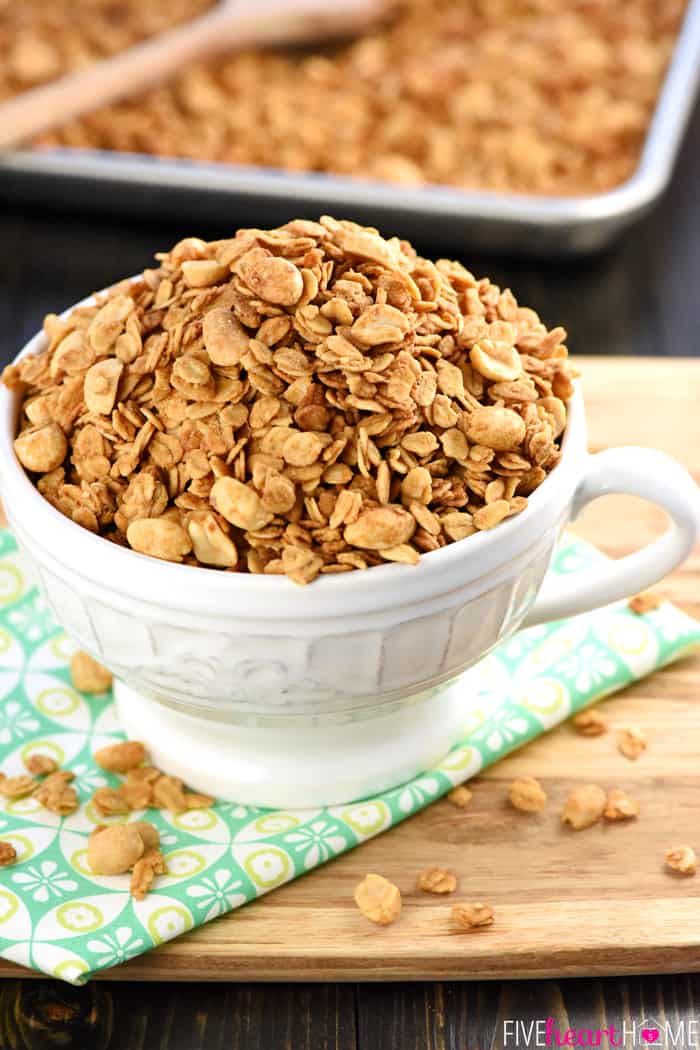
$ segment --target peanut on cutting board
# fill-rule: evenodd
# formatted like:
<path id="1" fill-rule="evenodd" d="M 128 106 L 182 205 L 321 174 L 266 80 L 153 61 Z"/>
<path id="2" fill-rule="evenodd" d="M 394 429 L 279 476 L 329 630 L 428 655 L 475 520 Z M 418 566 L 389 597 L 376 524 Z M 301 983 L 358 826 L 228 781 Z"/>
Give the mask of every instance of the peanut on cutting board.
<path id="1" fill-rule="evenodd" d="M 667 851 L 665 858 L 667 868 L 682 875 L 694 875 L 697 868 L 697 857 L 693 848 L 687 845 L 683 845 Z"/>
<path id="2" fill-rule="evenodd" d="M 575 730 L 581 735 L 589 737 L 599 736 L 605 734 L 608 730 L 609 724 L 606 718 L 596 709 L 592 708 L 581 711 L 574 716 L 572 723 Z"/>
<path id="3" fill-rule="evenodd" d="M 618 751 L 631 761 L 637 760 L 647 748 L 648 744 L 646 736 L 641 730 L 635 727 L 627 727 L 619 731 L 617 738 Z"/>
<path id="4" fill-rule="evenodd" d="M 514 780 L 510 786 L 509 798 L 512 805 L 515 809 L 525 812 L 539 812 L 543 810 L 547 801 L 547 796 L 539 781 L 531 777 L 525 777 Z"/>
<path id="5" fill-rule="evenodd" d="M 472 791 L 464 785 L 459 785 L 448 793 L 447 798 L 452 804 L 458 808 L 464 809 L 468 807 L 472 798 Z"/>
<path id="6" fill-rule="evenodd" d="M 402 908 L 401 894 L 397 886 L 379 874 L 372 873 L 365 876 L 355 889 L 354 899 L 361 913 L 373 923 L 384 926 L 393 923 L 400 916 Z"/>
<path id="7" fill-rule="evenodd" d="M 607 802 L 607 797 L 605 791 L 597 785 L 585 785 L 576 789 L 569 794 L 561 814 L 561 821 L 575 830 L 582 830 L 596 823 L 602 818 Z"/>
<path id="8" fill-rule="evenodd" d="M 451 913 L 454 924 L 463 930 L 476 930 L 493 924 L 495 917 L 495 912 L 491 906 L 482 902 L 475 902 L 471 903 L 463 903 L 454 905 Z"/>
<path id="9" fill-rule="evenodd" d="M 639 803 L 628 795 L 628 793 L 621 789 L 613 789 L 608 792 L 605 808 L 603 812 L 604 818 L 609 821 L 616 821 L 634 819 L 639 815 L 640 809 Z"/>
<path id="10" fill-rule="evenodd" d="M 433 867 L 420 873 L 417 880 L 417 888 L 428 893 L 441 895 L 453 893 L 457 886 L 457 878 L 453 873 L 443 868 Z"/>

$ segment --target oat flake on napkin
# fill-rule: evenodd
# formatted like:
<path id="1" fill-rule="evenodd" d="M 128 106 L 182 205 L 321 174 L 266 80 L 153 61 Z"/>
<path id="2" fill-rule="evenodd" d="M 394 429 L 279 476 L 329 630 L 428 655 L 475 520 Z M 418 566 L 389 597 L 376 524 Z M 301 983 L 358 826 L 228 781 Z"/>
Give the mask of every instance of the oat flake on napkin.
<path id="1" fill-rule="evenodd" d="M 561 622 L 521 631 L 464 675 L 464 689 L 483 698 L 483 716 L 472 706 L 464 737 L 440 765 L 404 785 L 368 800 L 310 811 L 272 811 L 228 803 L 175 816 L 156 809 L 145 814 L 158 828 L 168 869 L 142 903 L 129 895 L 129 876 L 95 877 L 86 865 L 87 835 L 101 819 L 88 803 L 96 787 L 119 782 L 92 762 L 93 751 L 121 738 L 110 695 L 90 698 L 75 691 L 70 682 L 69 661 L 75 648 L 26 577 L 13 537 L 0 529 L 0 766 L 8 776 L 24 772 L 23 757 L 38 750 L 76 773 L 75 785 L 82 804 L 78 812 L 62 819 L 30 798 L 0 803 L 0 838 L 16 847 L 18 862 L 0 870 L 0 956 L 78 985 L 98 971 L 128 959 L 254 899 L 389 828 L 437 799 L 451 788 L 589 704 L 700 646 L 700 624 L 667 603 L 642 617 L 631 612 L 624 603 Z M 550 571 L 560 574 L 579 572 L 604 555 L 585 543 L 566 536 Z"/>

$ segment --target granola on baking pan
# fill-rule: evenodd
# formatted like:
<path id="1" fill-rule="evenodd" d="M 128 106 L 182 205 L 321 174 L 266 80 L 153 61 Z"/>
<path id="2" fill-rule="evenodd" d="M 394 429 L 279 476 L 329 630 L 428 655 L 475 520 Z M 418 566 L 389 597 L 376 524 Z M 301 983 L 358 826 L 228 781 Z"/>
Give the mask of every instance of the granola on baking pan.
<path id="1" fill-rule="evenodd" d="M 290 171 L 330 172 L 413 187 L 430 183 L 507 193 L 572 196 L 607 191 L 634 173 L 686 6 L 685 0 L 490 0 L 386 0 L 389 15 L 384 26 L 344 45 L 315 49 L 245 51 L 183 69 L 173 81 L 97 111 L 41 137 L 42 144 L 191 158 L 240 165 L 269 166 Z M 0 95 L 57 72 L 66 59 L 58 45 L 63 36 L 41 24 L 57 3 L 0 4 L 0 60 L 2 56 L 2 29 L 17 7 L 31 6 L 35 25 L 9 37 L 6 63 L 0 62 Z M 113 26 L 92 31 L 82 45 L 84 51 L 117 35 Z M 171 6 L 152 0 L 147 6 L 129 0 L 124 9 L 132 16 L 155 7 L 162 17 Z M 89 26 L 101 5 L 94 0 L 82 18 Z M 179 9 L 202 7 L 193 0 L 180 0 Z M 73 51 L 82 46 L 72 33 Z"/>

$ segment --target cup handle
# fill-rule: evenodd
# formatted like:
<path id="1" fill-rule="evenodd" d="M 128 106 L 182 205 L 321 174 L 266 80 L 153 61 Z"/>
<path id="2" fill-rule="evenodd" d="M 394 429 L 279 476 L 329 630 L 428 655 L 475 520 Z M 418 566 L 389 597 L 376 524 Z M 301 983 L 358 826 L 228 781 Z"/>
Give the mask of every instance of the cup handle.
<path id="1" fill-rule="evenodd" d="M 585 506 L 599 497 L 613 493 L 635 495 L 651 501 L 666 511 L 672 523 L 661 537 L 638 551 L 617 560 L 606 560 L 587 569 L 578 576 L 548 576 L 521 626 L 527 627 L 576 615 L 619 600 L 650 587 L 683 562 L 700 538 L 700 490 L 687 470 L 670 456 L 657 450 L 634 447 L 621 447 L 603 451 L 589 457 L 585 473 L 574 494 L 571 518 L 575 519 Z"/>

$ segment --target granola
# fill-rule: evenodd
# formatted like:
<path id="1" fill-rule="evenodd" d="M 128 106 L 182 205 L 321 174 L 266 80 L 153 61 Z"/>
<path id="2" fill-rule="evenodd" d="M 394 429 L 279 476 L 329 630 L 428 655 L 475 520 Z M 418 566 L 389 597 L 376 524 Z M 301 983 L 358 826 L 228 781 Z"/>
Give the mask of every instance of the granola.
<path id="1" fill-rule="evenodd" d="M 617 746 L 620 753 L 630 760 L 635 761 L 641 756 L 648 746 L 646 736 L 641 729 L 634 727 L 627 727 L 620 730 L 617 737 Z"/>
<path id="2" fill-rule="evenodd" d="M 91 801 L 94 808 L 101 817 L 108 817 L 127 814 L 130 810 L 130 806 L 121 793 L 113 788 L 104 786 L 97 789 L 94 793 Z"/>
<path id="3" fill-rule="evenodd" d="M 19 774 L 19 775 L 8 777 L 0 774 L 0 794 L 6 798 L 12 800 L 21 799 L 33 793 L 38 786 L 38 781 L 34 777 L 29 775 Z"/>
<path id="4" fill-rule="evenodd" d="M 27 770 L 33 777 L 46 776 L 57 771 L 58 767 L 54 759 L 42 753 L 34 753 L 24 757 L 24 765 Z"/>
<path id="5" fill-rule="evenodd" d="M 450 894 L 457 888 L 457 880 L 455 875 L 451 872 L 445 869 L 434 867 L 424 871 L 418 876 L 417 883 L 417 888 L 425 892 L 436 894 Z"/>
<path id="6" fill-rule="evenodd" d="M 166 874 L 166 865 L 162 854 L 156 849 L 149 849 L 134 863 L 130 885 L 130 892 L 136 901 L 144 900 L 152 885 L 157 874 Z"/>
<path id="7" fill-rule="evenodd" d="M 472 791 L 463 785 L 459 785 L 450 791 L 447 796 L 449 801 L 458 808 L 464 809 L 468 807 L 472 798 Z"/>
<path id="8" fill-rule="evenodd" d="M 527 498 L 560 460 L 559 442 L 573 389 L 563 327 L 548 330 L 533 310 L 519 306 L 512 293 L 473 275 L 457 262 L 423 260 L 406 241 L 382 238 L 376 230 L 324 217 L 318 222 L 296 219 L 275 230 L 241 229 L 233 238 L 208 243 L 190 236 L 158 256 L 160 266 L 102 293 L 92 305 L 77 307 L 65 318 L 46 317 L 47 350 L 6 368 L 3 382 L 24 392 L 16 453 L 46 499 L 71 520 L 117 544 L 160 559 L 232 572 L 283 574 L 303 585 L 319 576 L 395 562 L 414 564 L 424 554 L 493 527 L 526 508 Z M 99 666 L 83 653 L 79 664 L 95 688 Z"/>
<path id="9" fill-rule="evenodd" d="M 697 859 L 695 851 L 690 846 L 684 845 L 667 851 L 665 858 L 666 865 L 668 869 L 683 875 L 694 875 L 697 867 Z"/>
<path id="10" fill-rule="evenodd" d="M 86 652 L 79 650 L 72 656 L 70 668 L 72 682 L 76 689 L 89 694 L 101 694 L 110 688 L 112 684 L 112 673 L 96 661 Z"/>
<path id="11" fill-rule="evenodd" d="M 638 593 L 629 599 L 627 604 L 629 609 L 638 615 L 643 615 L 659 608 L 663 603 L 664 599 L 655 591 L 648 590 L 648 591 Z"/>
<path id="12" fill-rule="evenodd" d="M 454 923 L 459 927 L 466 930 L 478 929 L 493 924 L 495 916 L 493 908 L 489 905 L 482 902 L 455 904 L 451 913 Z"/>
<path id="13" fill-rule="evenodd" d="M 167 775 L 161 775 L 155 782 L 153 786 L 153 805 L 167 810 L 174 814 L 181 813 L 189 809 L 182 779 Z"/>
<path id="14" fill-rule="evenodd" d="M 158 830 L 147 821 L 134 821 L 126 824 L 98 825 L 88 839 L 88 864 L 94 873 L 104 875 L 124 874 L 131 871 L 130 892 L 134 899 L 140 901 L 144 900 L 152 885 L 156 876 L 166 873 L 166 863 L 160 851 L 160 836 Z"/>
<path id="15" fill-rule="evenodd" d="M 139 742 L 126 741 L 100 749 L 94 757 L 104 769 L 126 775 L 117 788 L 105 785 L 96 789 L 91 800 L 92 809 L 102 818 L 125 818 L 133 810 L 159 805 L 177 813 L 189 809 L 208 808 L 216 803 L 212 796 L 186 791 L 181 780 L 164 774 L 155 767 L 136 765 L 145 759 L 145 749 Z M 160 851 L 160 834 L 155 826 L 143 819 L 128 823 L 98 824 L 88 839 L 88 863 L 94 874 L 115 875 L 132 871 L 130 890 L 136 900 L 143 900 L 157 875 L 166 874 L 166 863 Z M 24 774 L 9 777 L 0 771 L 0 795 L 12 800 L 33 796 L 45 809 L 60 816 L 67 816 L 78 811 L 80 804 L 78 794 L 71 784 L 76 775 L 70 770 L 57 768 L 56 761 L 36 751 L 25 758 L 25 765 L 32 775 Z M 3 841 L 0 845 L 0 867 L 15 863 L 17 855 L 14 845 Z"/>
<path id="16" fill-rule="evenodd" d="M 414 188 L 429 182 L 499 192 L 573 196 L 605 191 L 627 180 L 635 168 L 685 8 L 685 0 L 639 0 L 626 4 L 605 0 L 590 3 L 467 3 L 463 0 L 398 0 L 385 27 L 344 45 L 300 51 L 250 50 L 188 68 L 169 84 L 96 112 L 42 137 L 40 143 L 92 149 L 96 148 L 304 171 L 332 172 Z M 0 94 L 17 91 L 93 56 L 128 44 L 150 22 L 177 19 L 204 6 L 201 0 L 182 0 L 177 4 L 125 2 L 126 13 L 115 24 L 104 16 L 108 1 L 49 4 L 29 0 L 1 7 L 0 29 L 6 28 L 5 57 L 0 49 Z M 74 7 L 84 8 L 80 20 L 72 16 Z"/>
<path id="17" fill-rule="evenodd" d="M 601 713 L 595 709 L 588 709 L 582 711 L 575 715 L 572 721 L 575 730 L 581 735 L 590 737 L 602 735 L 608 731 L 609 723 Z"/>
<path id="18" fill-rule="evenodd" d="M 137 829 L 144 843 L 146 851 L 158 851 L 160 844 L 160 836 L 156 827 L 152 824 L 146 821 L 131 822 L 131 826 Z"/>
<path id="19" fill-rule="evenodd" d="M 153 806 L 153 791 L 152 784 L 145 781 L 133 781 L 128 778 L 116 789 L 129 809 L 134 810 L 146 809 Z"/>
<path id="20" fill-rule="evenodd" d="M 17 853 L 15 847 L 10 842 L 4 841 L 0 841 L 0 867 L 8 866 L 14 863 L 17 858 Z"/>
<path id="21" fill-rule="evenodd" d="M 110 826 L 98 825 L 88 839 L 88 863 L 94 874 L 107 875 L 124 874 L 131 870 L 130 891 L 132 896 L 139 902 L 145 898 L 156 876 L 166 874 L 166 863 L 160 851 L 160 837 L 157 829 L 149 823 L 142 820 L 125 824 L 117 824 Z"/>
<path id="22" fill-rule="evenodd" d="M 216 800 L 211 796 L 202 793 L 192 792 L 185 792 L 184 799 L 187 810 L 200 809 L 207 809 L 214 805 Z"/>
<path id="23" fill-rule="evenodd" d="M 638 802 L 630 797 L 623 789 L 611 789 L 608 794 L 603 816 L 607 821 L 616 821 L 633 819 L 638 816 L 640 809 Z"/>
<path id="24" fill-rule="evenodd" d="M 373 923 L 380 925 L 388 925 L 394 922 L 400 916 L 402 903 L 400 891 L 398 887 L 382 876 L 377 874 L 367 874 L 355 889 L 354 898 L 357 905 L 362 914 Z"/>
<path id="25" fill-rule="evenodd" d="M 88 838 L 87 860 L 90 868 L 96 875 L 113 875 L 122 874 L 130 870 L 145 852 L 145 846 L 137 826 L 128 824 L 115 824 L 107 827 L 98 826 Z"/>
<path id="26" fill-rule="evenodd" d="M 67 816 L 77 811 L 79 807 L 79 800 L 76 790 L 70 785 L 75 776 L 70 770 L 57 770 L 47 776 L 35 792 L 34 796 L 44 808 L 61 816 Z"/>
<path id="27" fill-rule="evenodd" d="M 547 801 L 547 796 L 539 781 L 531 777 L 523 777 L 513 781 L 510 786 L 509 799 L 514 808 L 524 812 L 539 812 L 543 810 Z"/>
<path id="28" fill-rule="evenodd" d="M 581 830 L 591 826 L 599 821 L 603 815 L 608 800 L 605 791 L 597 785 L 585 785 L 574 790 L 567 798 L 561 817 L 562 823 L 568 824 L 575 830 Z"/>

